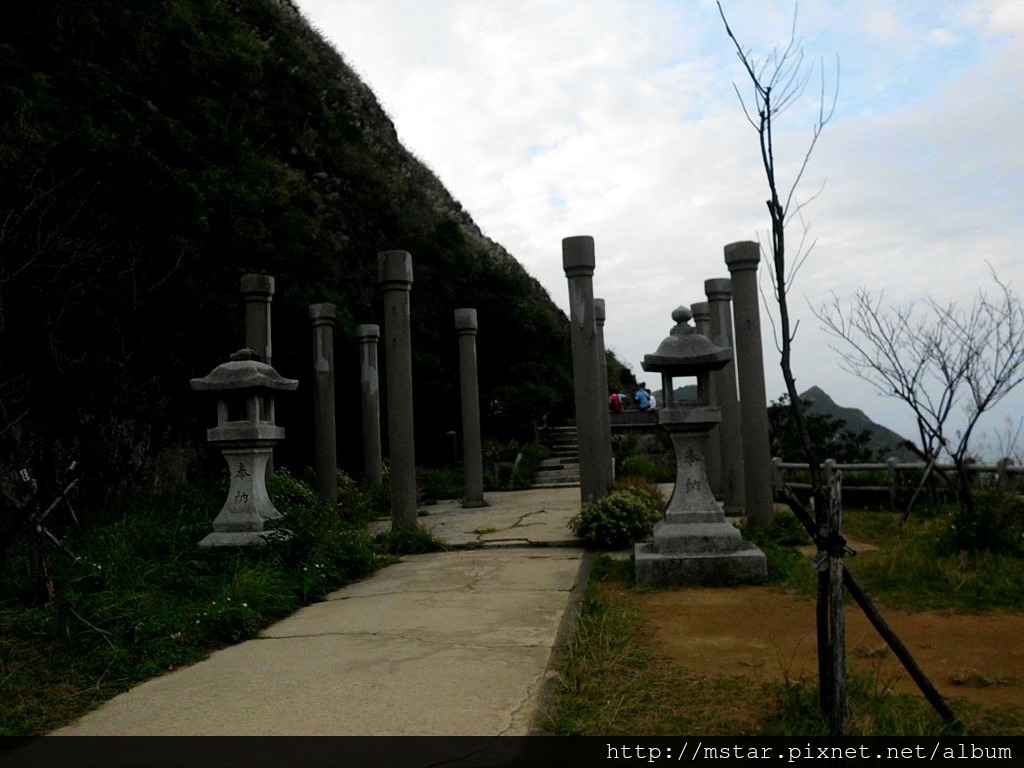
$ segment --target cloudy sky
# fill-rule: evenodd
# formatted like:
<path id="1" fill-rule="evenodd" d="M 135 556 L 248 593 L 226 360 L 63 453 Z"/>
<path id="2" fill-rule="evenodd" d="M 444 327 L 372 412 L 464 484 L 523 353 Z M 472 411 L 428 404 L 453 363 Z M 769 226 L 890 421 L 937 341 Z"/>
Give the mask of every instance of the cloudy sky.
<path id="1" fill-rule="evenodd" d="M 595 295 L 607 301 L 606 343 L 641 377 L 640 363 L 668 332 L 672 308 L 702 300 L 704 279 L 727 276 L 722 246 L 741 240 L 767 241 L 767 193 L 755 131 L 745 118 L 735 89 L 748 98 L 749 83 L 712 0 L 297 0 L 304 15 L 338 50 L 377 95 L 405 145 L 432 169 L 488 236 L 505 246 L 567 312 L 568 292 L 561 264 L 561 238 L 592 234 L 596 243 Z M 925 297 L 969 306 L 979 290 L 992 288 L 990 269 L 1024 296 L 1024 3 L 1019 0 L 803 0 L 795 24 L 811 79 L 803 97 L 777 120 L 775 138 L 780 186 L 788 188 L 807 149 L 818 112 L 822 73 L 829 98 L 838 78 L 838 102 L 797 191 L 813 249 L 796 276 L 790 297 L 798 323 L 793 364 L 799 390 L 818 384 L 834 398 L 911 437 L 915 434 L 908 409 L 840 368 L 841 356 L 811 311 L 836 295 L 845 304 L 859 286 L 884 297 L 884 302 L 922 308 Z M 736 38 L 758 59 L 789 42 L 795 6 L 788 0 L 722 0 Z M 984 425 L 979 448 L 995 453 L 1024 414 L 1023 385 Z M 784 390 L 770 319 L 762 308 L 768 398 L 776 399 Z M 770 297 L 771 287 L 761 267 L 763 289 Z"/>

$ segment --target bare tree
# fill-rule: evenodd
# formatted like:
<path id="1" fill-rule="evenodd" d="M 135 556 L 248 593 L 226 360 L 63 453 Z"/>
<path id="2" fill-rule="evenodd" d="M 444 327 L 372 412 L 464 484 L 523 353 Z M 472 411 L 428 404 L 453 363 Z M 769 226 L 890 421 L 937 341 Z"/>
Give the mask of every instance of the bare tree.
<path id="1" fill-rule="evenodd" d="M 774 134 L 777 118 L 803 96 L 815 68 L 806 66 L 803 49 L 796 35 L 796 6 L 789 42 L 760 61 L 741 46 L 730 27 L 720 2 L 718 8 L 726 30 L 747 73 L 753 93 L 749 104 L 737 86 L 736 91 L 748 121 L 757 132 L 761 159 L 769 193 L 766 203 L 771 221 L 770 243 L 772 267 L 769 271 L 779 312 L 776 340 L 781 355 L 780 364 L 787 389 L 791 416 L 809 462 L 816 518 L 813 522 L 794 497 L 790 506 L 815 538 L 819 553 L 818 562 L 827 564 L 818 574 L 817 637 L 821 707 L 828 717 L 832 734 L 842 734 L 846 720 L 844 628 L 842 590 L 842 557 L 844 546 L 836 514 L 830 518 L 832 486 L 823 482 L 821 464 L 806 421 L 791 365 L 791 345 L 797 328 L 791 322 L 787 294 L 795 274 L 814 246 L 806 243 L 806 224 L 790 264 L 787 248 L 787 228 L 796 216 L 803 224 L 801 210 L 816 194 L 801 203 L 797 198 L 797 190 L 822 131 L 833 115 L 838 93 L 838 59 L 835 88 L 830 102 L 826 96 L 824 63 L 820 68 L 821 87 L 817 118 L 812 127 L 810 140 L 791 182 L 785 186 L 780 179 Z"/>
<path id="2" fill-rule="evenodd" d="M 826 95 L 825 64 L 820 64 L 820 89 L 817 118 L 812 126 L 810 140 L 791 181 L 786 186 L 779 178 L 774 131 L 778 117 L 803 96 L 816 68 L 806 66 L 804 52 L 796 33 L 797 10 L 795 6 L 789 42 L 783 47 L 774 49 L 764 60 L 757 60 L 741 46 L 731 29 L 719 1 L 718 8 L 727 32 L 748 75 L 753 92 L 749 104 L 737 86 L 736 91 L 748 121 L 757 131 L 761 158 L 770 196 L 766 202 L 771 222 L 770 244 L 772 268 L 769 272 L 779 312 L 779 326 L 776 330 L 776 339 L 781 356 L 780 363 L 786 386 L 793 419 L 809 460 L 816 505 L 822 515 L 827 508 L 826 490 L 820 475 L 820 457 L 815 455 L 791 365 L 791 348 L 796 329 L 791 319 L 788 303 L 788 292 L 794 276 L 813 248 L 806 240 L 807 226 L 803 225 L 801 238 L 789 263 L 787 229 L 796 217 L 803 224 L 802 210 L 818 193 L 802 201 L 797 199 L 797 191 L 820 135 L 834 113 L 838 95 L 839 69 L 837 57 L 835 86 L 830 100 Z"/>
<path id="3" fill-rule="evenodd" d="M 883 307 L 882 294 L 874 296 L 861 287 L 845 308 L 837 297 L 815 312 L 827 332 L 844 342 L 841 352 L 843 368 L 873 385 L 881 394 L 901 400 L 914 412 L 922 458 L 930 464 L 946 454 L 956 469 L 957 500 L 964 512 L 974 514 L 970 474 L 967 468 L 972 438 L 980 418 L 1024 381 L 1024 308 L 1018 296 L 993 272 L 994 289 L 991 296 L 980 290 L 969 309 L 952 302 L 943 305 L 931 298 L 917 305 Z M 963 419 L 951 433 L 951 418 L 958 413 Z"/>
<path id="4" fill-rule="evenodd" d="M 775 333 L 792 414 L 810 463 L 816 519 L 812 518 L 795 497 L 786 498 L 791 509 L 815 540 L 819 571 L 817 621 L 820 702 L 833 735 L 843 734 L 846 715 L 843 586 L 849 591 L 937 711 L 948 723 L 958 722 L 954 714 L 848 570 L 841 567 L 845 546 L 839 519 L 838 487 L 833 473 L 827 485 L 821 475 L 821 458 L 817 455 L 804 417 L 791 366 L 791 347 L 797 326 L 791 322 L 787 295 L 795 275 L 814 246 L 806 242 L 807 230 L 801 211 L 818 193 L 800 202 L 795 195 L 822 131 L 834 113 L 838 93 L 839 67 L 837 58 L 835 89 L 830 100 L 826 95 L 826 76 L 822 63 L 818 116 L 812 127 L 811 138 L 788 188 L 780 184 L 773 133 L 776 119 L 803 94 L 815 70 L 805 66 L 803 51 L 796 36 L 796 8 L 789 43 L 759 62 L 739 44 L 727 21 L 719 1 L 718 6 L 724 25 L 753 88 L 753 102 L 748 104 L 736 89 L 747 118 L 758 134 L 762 163 L 769 189 L 768 207 L 771 223 L 772 282 L 779 311 L 779 326 Z M 795 218 L 801 222 L 802 234 L 790 264 L 788 258 L 787 228 Z"/>

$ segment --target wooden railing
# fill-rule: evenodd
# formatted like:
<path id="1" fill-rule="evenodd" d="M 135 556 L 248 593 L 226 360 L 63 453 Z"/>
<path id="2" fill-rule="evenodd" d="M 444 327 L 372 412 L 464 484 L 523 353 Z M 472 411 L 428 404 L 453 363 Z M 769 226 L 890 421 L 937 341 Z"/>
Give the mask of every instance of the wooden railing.
<path id="1" fill-rule="evenodd" d="M 902 463 L 891 457 L 887 462 L 867 463 L 834 464 L 835 469 L 842 470 L 848 483 L 849 473 L 886 471 L 889 483 L 884 486 L 864 486 L 847 484 L 846 491 L 887 492 L 890 498 L 890 506 L 893 511 L 897 511 L 897 494 L 900 489 L 900 471 L 926 471 L 929 467 L 924 462 L 912 463 Z M 1017 480 L 1015 476 L 1024 475 L 1024 467 L 1015 466 L 1013 459 L 1005 458 L 992 465 L 972 463 L 966 467 L 969 472 L 995 475 L 997 486 L 1007 489 L 1013 489 Z M 789 463 L 776 456 L 772 461 L 772 479 L 773 489 L 777 496 L 784 484 L 793 489 L 811 489 L 810 483 L 786 483 L 785 472 L 789 470 L 809 470 L 809 465 L 805 463 Z M 932 466 L 934 472 L 947 472 L 956 470 L 954 465 L 937 463 Z"/>

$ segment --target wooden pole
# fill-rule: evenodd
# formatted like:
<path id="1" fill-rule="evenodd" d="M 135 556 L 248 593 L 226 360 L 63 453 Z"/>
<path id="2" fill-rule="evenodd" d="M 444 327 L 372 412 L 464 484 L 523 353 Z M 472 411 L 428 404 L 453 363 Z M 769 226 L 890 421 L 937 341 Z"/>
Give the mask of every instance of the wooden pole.
<path id="1" fill-rule="evenodd" d="M 843 736 L 848 712 L 846 689 L 846 670 L 844 566 L 845 542 L 842 533 L 842 513 L 841 492 L 842 472 L 835 468 L 835 460 L 825 461 L 826 477 L 829 484 L 828 539 L 829 611 L 829 642 L 831 654 L 831 690 L 826 712 L 831 736 Z"/>
<path id="2" fill-rule="evenodd" d="M 898 489 L 897 461 L 895 457 L 890 457 L 887 461 L 887 465 L 889 477 L 890 491 L 890 510 L 894 513 L 897 511 Z"/>
<path id="3" fill-rule="evenodd" d="M 844 585 L 872 624 L 896 655 L 928 701 L 942 718 L 948 723 L 955 726 L 959 725 L 959 719 L 925 673 L 916 663 L 909 651 L 885 620 L 849 570 L 844 569 L 843 574 Z M 813 519 L 789 488 L 784 487 L 786 502 L 809 534 L 817 543 L 816 529 Z"/>
<path id="4" fill-rule="evenodd" d="M 929 477 L 936 463 L 937 457 L 932 457 L 928 463 L 923 476 L 914 493 L 902 517 L 901 523 L 905 523 L 908 520 L 917 498 Z"/>

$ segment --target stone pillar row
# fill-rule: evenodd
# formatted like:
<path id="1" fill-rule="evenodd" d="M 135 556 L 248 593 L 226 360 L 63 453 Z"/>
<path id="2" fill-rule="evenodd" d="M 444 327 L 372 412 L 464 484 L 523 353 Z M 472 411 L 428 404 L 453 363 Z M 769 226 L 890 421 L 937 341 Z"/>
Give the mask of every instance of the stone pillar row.
<path id="1" fill-rule="evenodd" d="M 743 516 L 745 512 L 741 428 L 736 379 L 736 359 L 732 320 L 732 283 L 727 277 L 705 280 L 704 287 L 710 314 L 709 330 L 711 339 L 717 346 L 734 349 L 733 361 L 722 369 L 711 374 L 711 384 L 715 398 L 713 402 L 722 409 L 722 419 L 718 427 L 719 467 L 719 488 L 726 514 L 732 516 Z"/>
<path id="2" fill-rule="evenodd" d="M 246 274 L 241 278 L 240 287 L 244 305 L 245 347 L 257 353 L 262 361 L 268 365 L 272 365 L 271 305 L 275 291 L 275 277 L 263 274 Z M 272 477 L 274 473 L 273 453 L 271 451 L 264 469 L 266 478 Z"/>
<path id="3" fill-rule="evenodd" d="M 459 343 L 461 395 L 465 484 L 464 507 L 480 507 L 487 506 L 484 496 L 482 445 L 477 368 L 476 338 L 478 326 L 476 309 L 471 308 L 455 309 L 454 317 Z"/>
<path id="4" fill-rule="evenodd" d="M 723 411 L 720 427 L 714 431 L 709 447 L 708 480 L 730 515 L 746 515 L 755 529 L 770 527 L 773 516 L 767 410 L 757 284 L 760 244 L 749 241 L 725 245 L 724 255 L 731 277 L 706 280 L 704 286 L 707 301 L 692 305 L 699 332 L 709 337 L 718 346 L 734 349 L 733 363 L 714 373 L 710 386 L 712 402 Z M 563 267 L 568 281 L 577 429 L 578 433 L 582 502 L 603 496 L 613 483 L 610 435 L 606 398 L 607 386 L 603 331 L 605 311 L 604 301 L 593 299 L 594 238 L 580 235 L 563 239 Z"/>
<path id="5" fill-rule="evenodd" d="M 717 497 L 721 498 L 721 477 L 722 467 L 720 437 L 721 427 L 720 422 L 717 427 L 709 431 L 706 437 L 705 462 L 706 479 L 711 492 Z M 720 345 L 717 340 L 713 339 L 710 330 L 710 306 L 708 302 L 697 302 L 690 305 L 696 332 L 701 335 L 707 337 L 719 346 L 731 349 L 731 345 Z M 716 407 L 721 407 L 716 385 L 717 380 L 715 375 L 718 371 L 709 374 L 707 402 Z"/>
<path id="6" fill-rule="evenodd" d="M 379 370 L 378 359 L 378 343 L 380 336 L 380 326 L 373 324 L 363 324 L 356 327 L 356 334 L 360 352 L 361 406 L 363 433 L 363 453 L 365 478 L 373 485 L 381 485 L 383 481 L 381 450 Z"/>
<path id="7" fill-rule="evenodd" d="M 315 479 L 317 493 L 332 505 L 337 503 L 338 484 L 337 479 L 337 445 L 335 407 L 334 327 L 336 320 L 336 306 L 328 302 L 309 305 L 308 312 L 312 328 L 313 344 L 312 354 L 313 359 L 314 451 Z"/>
<path id="8" fill-rule="evenodd" d="M 577 437 L 579 457 L 581 502 L 603 498 L 608 492 L 608 475 L 605 469 L 605 455 L 610 456 L 610 438 L 602 433 L 602 411 L 606 410 L 606 390 L 600 391 L 601 378 L 598 373 L 599 351 L 593 284 L 595 261 L 594 239 L 590 236 L 579 236 L 562 239 L 563 267 L 568 282 L 570 313 L 570 324 Z M 606 453 L 604 445 L 605 441 L 609 447 Z"/>
<path id="9" fill-rule="evenodd" d="M 732 277 L 704 281 L 707 301 L 692 306 L 699 331 L 721 347 L 735 347 L 734 363 L 715 373 L 711 385 L 712 402 L 722 408 L 722 421 L 709 447 L 708 480 L 730 514 L 746 514 L 755 528 L 766 528 L 772 521 L 769 444 L 757 284 L 760 245 L 755 242 L 738 242 L 725 246 L 725 261 Z M 379 283 L 384 305 L 384 326 L 362 325 L 356 329 L 360 348 L 365 473 L 371 483 L 382 482 L 379 385 L 377 343 L 383 334 L 387 358 L 388 424 L 393 527 L 398 531 L 417 528 L 410 314 L 413 257 L 406 251 L 385 251 L 378 254 Z M 563 266 L 568 283 L 582 502 L 605 496 L 614 481 L 607 400 L 607 373 L 604 342 L 605 301 L 593 298 L 594 240 L 589 235 L 563 239 Z M 336 308 L 329 304 L 314 304 L 308 309 L 313 332 L 315 439 L 317 490 L 326 499 L 337 500 L 333 336 Z M 454 312 L 459 342 L 467 506 L 484 506 L 478 382 L 476 378 L 476 310 L 464 308 Z M 245 275 L 241 287 L 245 304 L 246 346 L 256 351 L 265 363 L 271 362 L 270 306 L 275 287 L 273 276 Z"/>
<path id="10" fill-rule="evenodd" d="M 384 304 L 384 322 L 383 331 L 386 359 L 389 453 L 390 460 L 389 471 L 392 511 L 392 529 L 398 531 L 413 531 L 417 529 L 415 458 L 413 424 L 413 393 L 410 315 L 410 295 L 413 278 L 411 253 L 395 250 L 378 253 L 379 284 Z"/>
<path id="11" fill-rule="evenodd" d="M 764 530 L 771 526 L 773 515 L 773 496 L 771 486 L 769 432 L 758 297 L 757 272 L 760 256 L 760 243 L 751 241 L 728 244 L 724 250 L 725 261 L 731 275 L 733 292 L 733 310 L 736 340 L 736 361 L 739 373 L 739 390 L 746 517 L 755 529 Z"/>

